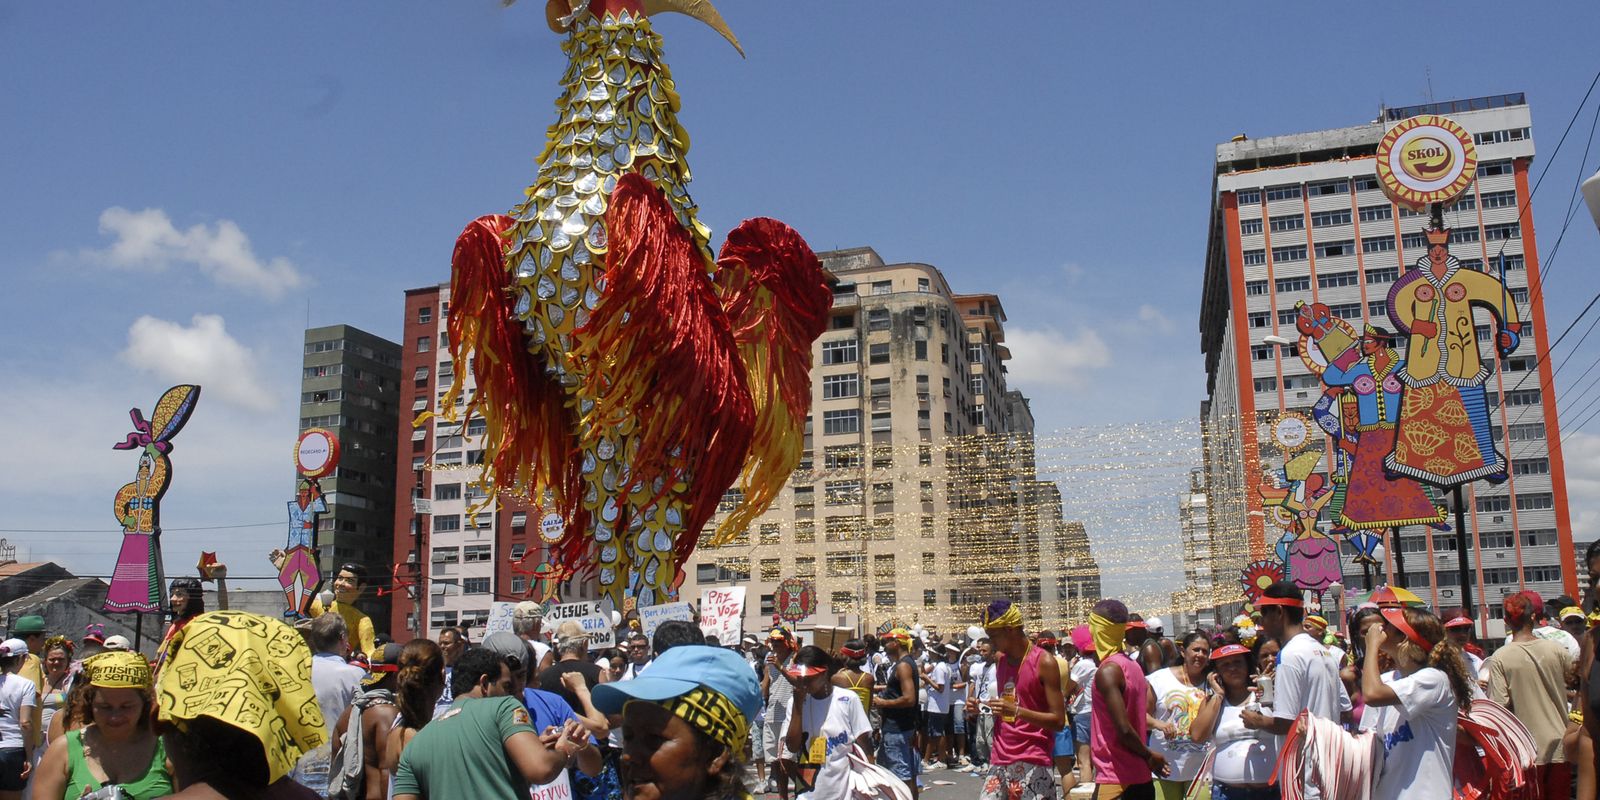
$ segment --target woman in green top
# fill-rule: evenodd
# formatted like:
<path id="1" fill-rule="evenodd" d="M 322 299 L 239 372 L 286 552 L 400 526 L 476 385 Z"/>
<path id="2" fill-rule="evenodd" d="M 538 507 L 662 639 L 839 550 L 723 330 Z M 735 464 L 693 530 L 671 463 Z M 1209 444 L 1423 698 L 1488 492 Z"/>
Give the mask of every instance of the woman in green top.
<path id="1" fill-rule="evenodd" d="M 40 765 L 32 794 L 38 800 L 72 800 L 114 783 L 132 800 L 163 797 L 173 792 L 172 774 L 159 737 L 152 730 L 151 721 L 154 705 L 150 667 L 140 654 L 127 651 L 109 651 L 83 662 L 87 684 L 74 710 L 79 718 L 91 720 L 89 725 L 67 733 L 62 742 L 48 749 Z"/>

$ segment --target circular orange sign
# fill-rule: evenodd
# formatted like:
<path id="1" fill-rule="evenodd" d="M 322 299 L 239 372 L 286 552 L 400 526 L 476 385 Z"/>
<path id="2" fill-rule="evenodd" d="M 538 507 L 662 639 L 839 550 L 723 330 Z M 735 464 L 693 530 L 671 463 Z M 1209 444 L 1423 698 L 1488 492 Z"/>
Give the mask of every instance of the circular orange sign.
<path id="1" fill-rule="evenodd" d="M 1421 115 L 1403 120 L 1387 132 L 1378 145 L 1376 155 L 1378 178 L 1385 193 L 1397 203 L 1421 211 L 1434 203 L 1449 203 L 1467 189 L 1475 178 L 1477 157 L 1471 134 L 1449 118 L 1436 115 Z"/>

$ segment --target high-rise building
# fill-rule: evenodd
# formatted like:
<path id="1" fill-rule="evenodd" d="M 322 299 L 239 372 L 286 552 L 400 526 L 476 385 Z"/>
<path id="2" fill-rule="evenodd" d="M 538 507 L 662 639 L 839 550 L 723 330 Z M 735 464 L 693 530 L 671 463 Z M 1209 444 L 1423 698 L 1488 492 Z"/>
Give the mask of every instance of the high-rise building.
<path id="1" fill-rule="evenodd" d="M 1419 526 L 1404 528 L 1380 573 L 1397 585 L 1395 548 L 1404 561 L 1404 583 L 1436 607 L 1460 605 L 1455 535 L 1469 535 L 1473 597 L 1484 617 L 1497 618 L 1502 595 L 1525 588 L 1547 595 L 1576 592 L 1566 490 L 1533 219 L 1528 207 L 1534 150 L 1529 109 L 1521 93 L 1383 110 L 1374 122 L 1351 127 L 1260 139 L 1237 138 L 1217 146 L 1200 327 L 1210 395 L 1203 409 L 1209 518 L 1220 603 L 1236 600 L 1231 579 L 1249 554 L 1265 556 L 1277 534 L 1266 531 L 1256 488 L 1283 460 L 1268 440 L 1267 425 L 1285 411 L 1308 410 L 1322 392 L 1321 381 L 1302 364 L 1293 348 L 1267 338 L 1295 340 L 1295 302 L 1321 302 L 1359 330 L 1366 321 L 1391 329 L 1385 307 L 1389 286 L 1426 254 L 1425 214 L 1392 203 L 1380 190 L 1374 163 L 1375 148 L 1389 127 L 1418 114 L 1446 114 L 1473 135 L 1479 160 L 1476 180 L 1445 213 L 1451 252 L 1467 268 L 1505 274 L 1507 302 L 1515 303 L 1524 323 L 1520 349 L 1507 359 L 1485 359 L 1494 371 L 1486 385 L 1496 446 L 1510 458 L 1510 478 L 1498 486 L 1482 480 L 1465 486 L 1466 531 L 1442 532 Z M 1477 311 L 1476 346 L 1490 355 L 1493 335 L 1487 313 Z M 1367 585 L 1362 569 L 1352 566 L 1345 548 L 1345 584 L 1354 589 Z M 1487 628 L 1491 635 L 1501 629 L 1496 619 Z"/>
<path id="2" fill-rule="evenodd" d="M 457 625 L 480 629 L 488 620 L 494 601 L 546 600 L 543 584 L 518 569 L 531 549 L 528 565 L 542 564 L 548 551 L 540 535 L 538 503 L 507 493 L 491 499 L 478 483 L 486 424 L 481 418 L 466 418 L 463 411 L 476 390 L 470 364 L 455 365 L 449 347 L 447 323 L 450 295 L 449 284 L 407 290 L 400 360 L 402 418 L 410 424 L 432 412 L 420 425 L 403 424 L 396 439 L 399 456 L 394 469 L 393 516 L 394 540 L 391 561 L 395 566 L 395 581 L 405 587 L 394 594 L 392 620 L 395 630 L 413 631 L 417 636 L 434 637 L 443 628 Z M 581 579 L 553 587 L 563 602 L 594 598 L 595 592 Z M 463 389 L 450 406 L 444 404 L 458 369 L 464 373 Z"/>
<path id="3" fill-rule="evenodd" d="M 1190 486 L 1178 498 L 1178 506 L 1185 587 L 1172 595 L 1175 621 L 1182 621 L 1182 626 L 1173 630 L 1209 629 L 1219 623 L 1215 610 L 1218 578 L 1213 571 L 1213 544 L 1208 521 L 1208 506 L 1203 469 L 1197 469 L 1190 472 Z"/>
<path id="4" fill-rule="evenodd" d="M 837 278 L 828 328 L 813 347 L 812 398 L 801 463 L 772 507 L 730 543 L 712 547 L 708 536 L 722 516 L 714 518 L 686 570 L 681 596 L 693 601 L 704 586 L 747 586 L 746 629 L 768 625 L 776 610 L 776 586 L 787 577 L 809 579 L 817 592 L 817 612 L 805 624 L 836 624 L 873 629 L 892 620 L 965 629 L 989 600 L 1000 595 L 1021 601 L 1029 618 L 1047 626 L 1065 623 L 1068 605 L 1098 594 L 1098 574 L 1081 527 L 1063 523 L 1057 487 L 1037 480 L 1034 464 L 1033 418 L 1026 399 L 1006 385 L 1003 307 L 995 294 L 954 294 L 937 268 L 922 263 L 887 264 L 870 247 L 819 253 L 825 267 Z M 735 488 L 724 501 L 724 512 L 739 498 Z"/>
<path id="5" fill-rule="evenodd" d="M 398 418 L 400 349 L 395 343 L 345 324 L 305 330 L 299 430 L 317 427 L 330 429 L 340 441 L 340 459 L 334 474 L 319 480 L 328 511 L 318 518 L 318 566 L 325 579 L 330 580 L 340 565 L 352 562 L 364 566 L 374 587 L 386 586 L 394 539 L 393 483 L 395 472 L 395 429 Z M 388 598 L 369 589 L 358 604 L 383 630 L 389 619 Z"/>

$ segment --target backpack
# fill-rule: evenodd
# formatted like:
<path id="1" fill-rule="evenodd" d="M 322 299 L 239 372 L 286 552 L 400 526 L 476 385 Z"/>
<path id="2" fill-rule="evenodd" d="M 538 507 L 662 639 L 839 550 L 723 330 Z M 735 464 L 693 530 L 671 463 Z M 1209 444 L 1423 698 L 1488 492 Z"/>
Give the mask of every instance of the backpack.
<path id="1" fill-rule="evenodd" d="M 328 799 L 333 800 L 365 800 L 365 767 L 362 713 L 365 709 L 375 705 L 394 705 L 392 692 L 384 689 L 375 689 L 358 694 L 352 701 L 350 717 L 338 751 L 333 755 L 328 776 Z"/>

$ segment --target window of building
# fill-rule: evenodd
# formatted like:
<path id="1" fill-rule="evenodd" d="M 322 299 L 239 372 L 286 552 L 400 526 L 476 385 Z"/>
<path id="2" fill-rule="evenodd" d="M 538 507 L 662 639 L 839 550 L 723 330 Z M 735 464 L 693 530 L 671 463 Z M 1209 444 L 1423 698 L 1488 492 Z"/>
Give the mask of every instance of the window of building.
<path id="1" fill-rule="evenodd" d="M 1297 309 L 1291 308 L 1280 309 L 1277 316 L 1278 323 L 1283 326 L 1293 326 L 1296 322 L 1298 315 Z"/>
<path id="2" fill-rule="evenodd" d="M 1353 286 L 1357 286 L 1359 282 L 1358 273 L 1354 271 L 1347 271 L 1343 272 L 1318 274 L 1318 288 L 1325 289 Z"/>
<path id="3" fill-rule="evenodd" d="M 919 530 L 921 538 L 933 538 L 935 535 L 935 521 L 933 515 L 921 515 L 919 519 Z"/>
<path id="4" fill-rule="evenodd" d="M 1300 230 L 1304 228 L 1304 217 L 1298 213 L 1289 215 L 1277 216 L 1270 218 L 1269 229 L 1273 232 L 1282 232 L 1296 230 Z"/>
<path id="5" fill-rule="evenodd" d="M 428 352 L 431 350 L 432 340 L 432 336 L 425 336 L 416 338 L 416 353 Z"/>
<path id="6" fill-rule="evenodd" d="M 1511 508 L 1511 502 L 1508 495 L 1492 495 L 1490 496 L 1478 496 L 1475 500 L 1475 508 L 1478 513 L 1508 512 Z"/>
<path id="7" fill-rule="evenodd" d="M 475 578 L 463 578 L 462 583 L 462 590 L 463 594 L 488 594 L 492 590 L 490 589 L 491 579 L 487 577 L 479 577 Z"/>
<path id="8" fill-rule="evenodd" d="M 1499 160 L 1501 161 L 1480 162 L 1477 169 L 1477 173 L 1479 177 L 1483 177 L 1505 175 L 1510 175 L 1514 173 L 1513 163 L 1509 160 Z"/>
<path id="9" fill-rule="evenodd" d="M 1373 206 L 1364 206 L 1359 209 L 1358 218 L 1361 222 L 1372 222 L 1392 219 L 1392 208 L 1387 205 L 1375 205 Z"/>
<path id="10" fill-rule="evenodd" d="M 760 579 L 764 581 L 775 581 L 780 580 L 781 574 L 781 559 L 777 558 L 764 558 L 759 561 L 759 571 Z"/>
<path id="11" fill-rule="evenodd" d="M 869 380 L 869 389 L 871 398 L 885 398 L 890 397 L 891 393 L 890 378 L 873 378 Z"/>
<path id="12" fill-rule="evenodd" d="M 1518 495 L 1516 499 L 1516 506 L 1519 511 L 1544 510 L 1553 509 L 1553 495 L 1549 493 L 1527 493 Z"/>
<path id="13" fill-rule="evenodd" d="M 831 317 L 830 330 L 844 330 L 854 327 L 854 315 L 847 313 L 845 314 L 836 314 Z"/>
<path id="14" fill-rule="evenodd" d="M 448 532 L 461 530 L 461 515 L 433 515 L 432 520 L 433 530 L 436 532 Z"/>
<path id="15" fill-rule="evenodd" d="M 826 558 L 826 573 L 828 577 L 863 577 L 865 573 L 865 555 L 858 553 L 827 553 Z"/>
<path id="16" fill-rule="evenodd" d="M 1507 407 L 1515 407 L 1537 405 L 1540 401 L 1540 390 L 1535 388 L 1510 391 L 1506 392 L 1503 405 Z M 1488 398 L 1488 403 L 1491 409 L 1495 407 L 1497 399 L 1494 393 L 1489 393 Z"/>
<path id="17" fill-rule="evenodd" d="M 435 629 L 450 627 L 455 627 L 458 623 L 458 613 L 455 611 L 434 611 L 430 613 L 430 626 Z"/>
<path id="18" fill-rule="evenodd" d="M 872 461 L 871 465 L 873 469 L 887 469 L 892 468 L 894 457 L 894 449 L 892 445 L 874 445 L 872 449 Z"/>
<path id="19" fill-rule="evenodd" d="M 1303 245 L 1298 245 L 1294 246 L 1278 247 L 1272 249 L 1272 255 L 1274 262 L 1284 262 L 1302 260 L 1307 259 L 1307 248 Z"/>
<path id="20" fill-rule="evenodd" d="M 1269 327 L 1271 323 L 1271 312 L 1265 311 L 1260 312 L 1253 312 L 1248 315 L 1248 323 L 1250 328 L 1262 328 Z"/>
<path id="21" fill-rule="evenodd" d="M 1562 581 L 1561 569 L 1559 565 L 1547 565 L 1543 566 L 1525 566 L 1524 573 L 1526 582 L 1558 582 Z"/>
<path id="22" fill-rule="evenodd" d="M 809 509 L 815 505 L 815 488 L 812 486 L 802 486 L 798 485 L 794 487 L 794 503 L 797 508 L 805 508 Z"/>
<path id="23" fill-rule="evenodd" d="M 1343 304 L 1335 304 L 1329 305 L 1329 310 L 1332 315 L 1353 323 L 1358 323 L 1362 320 L 1363 308 L 1360 303 L 1347 303 Z"/>
<path id="24" fill-rule="evenodd" d="M 1302 194 L 1301 186 L 1297 184 L 1279 186 L 1267 187 L 1265 191 L 1265 197 L 1268 202 L 1300 198 Z"/>
<path id="25" fill-rule="evenodd" d="M 1514 239 L 1520 239 L 1520 223 L 1513 222 L 1501 224 L 1486 225 L 1483 230 L 1483 238 L 1487 241 L 1494 241 Z"/>
<path id="26" fill-rule="evenodd" d="M 871 293 L 874 295 L 884 295 L 893 293 L 893 285 L 892 281 L 884 280 L 886 281 L 876 281 L 871 284 Z"/>
<path id="27" fill-rule="evenodd" d="M 842 515 L 825 518 L 825 542 L 858 541 L 862 538 L 865 528 L 865 518 L 860 515 Z"/>
<path id="28" fill-rule="evenodd" d="M 1258 393 L 1277 391 L 1277 378 L 1273 376 L 1254 378 L 1254 391 Z"/>
<path id="29" fill-rule="evenodd" d="M 890 358 L 890 347 L 888 343 L 869 344 L 869 364 L 884 364 L 889 362 Z"/>
<path id="30" fill-rule="evenodd" d="M 924 608 L 935 608 L 937 605 L 937 589 L 925 589 L 923 593 Z"/>
<path id="31" fill-rule="evenodd" d="M 855 599 L 852 593 L 847 591 L 835 591 L 831 593 L 830 604 L 831 605 L 830 612 L 836 614 L 844 614 L 851 613 L 855 606 Z"/>
<path id="32" fill-rule="evenodd" d="M 858 479 L 826 481 L 824 490 L 825 504 L 830 506 L 860 504 L 862 500 L 862 482 Z"/>
<path id="33" fill-rule="evenodd" d="M 891 412 L 874 412 L 871 416 L 871 430 L 879 432 L 892 430 L 892 417 Z"/>
<path id="34" fill-rule="evenodd" d="M 1268 294 L 1268 282 L 1265 280 L 1254 280 L 1247 282 L 1245 287 L 1247 296 L 1263 296 Z"/>
<path id="35" fill-rule="evenodd" d="M 511 546 L 510 553 L 511 560 L 515 561 L 519 561 L 524 558 L 527 552 L 527 545 L 524 543 L 516 543 Z"/>
<path id="36" fill-rule="evenodd" d="M 1271 360 L 1273 356 L 1274 345 L 1257 345 L 1251 347 L 1251 354 L 1252 360 L 1258 361 Z"/>
<path id="37" fill-rule="evenodd" d="M 1486 209 L 1513 207 L 1518 203 L 1515 190 L 1502 191 L 1484 193 L 1481 197 L 1481 206 Z"/>
<path id="38" fill-rule="evenodd" d="M 430 374 L 430 367 L 425 366 L 416 368 L 414 375 L 414 381 L 419 384 L 425 383 L 428 379 Z"/>
<path id="39" fill-rule="evenodd" d="M 880 608 L 891 608 L 896 605 L 896 592 L 893 590 L 876 590 L 874 594 L 874 605 Z"/>
<path id="40" fill-rule="evenodd" d="M 1455 229 L 1450 232 L 1449 241 L 1454 244 L 1467 243 L 1475 242 L 1479 241 L 1479 233 L 1477 227 L 1463 227 Z"/>
<path id="41" fill-rule="evenodd" d="M 858 359 L 859 345 L 858 340 L 852 338 L 826 341 L 822 342 L 822 361 L 824 365 L 855 363 Z"/>
<path id="42" fill-rule="evenodd" d="M 795 575 L 799 577 L 812 578 L 816 577 L 816 559 L 812 556 L 797 556 L 795 560 Z"/>
<path id="43" fill-rule="evenodd" d="M 872 308 L 867 311 L 867 321 L 868 331 L 886 331 L 890 329 L 891 325 L 891 316 L 888 308 Z"/>
<path id="44" fill-rule="evenodd" d="M 1262 220 L 1258 218 L 1254 219 L 1242 219 L 1240 222 L 1240 229 L 1241 235 L 1253 235 L 1260 234 L 1263 229 Z"/>
<path id="45" fill-rule="evenodd" d="M 492 551 L 492 546 L 487 544 L 481 545 L 468 545 L 463 548 L 463 561 L 468 563 L 477 562 L 489 562 L 493 560 Z"/>
<path id="46" fill-rule="evenodd" d="M 1329 211 L 1315 212 L 1311 215 L 1312 225 L 1315 228 L 1331 227 L 1341 225 L 1347 225 L 1351 223 L 1351 212 L 1347 209 Z"/>
<path id="47" fill-rule="evenodd" d="M 1281 293 L 1288 292 L 1309 290 L 1310 286 L 1310 276 L 1297 276 L 1295 277 L 1278 278 L 1275 282 L 1277 292 Z"/>
<path id="48" fill-rule="evenodd" d="M 884 578 L 892 580 L 896 575 L 895 563 L 893 554 L 875 554 L 873 557 L 873 575 L 877 578 Z"/>
<path id="49" fill-rule="evenodd" d="M 1558 530 L 1552 529 L 1525 529 L 1521 531 L 1522 542 L 1524 547 L 1553 546 L 1559 543 Z"/>
<path id="50" fill-rule="evenodd" d="M 1348 181 L 1343 179 L 1307 184 L 1306 193 L 1310 196 L 1324 196 L 1348 193 L 1349 189 Z"/>
<path id="51" fill-rule="evenodd" d="M 859 445 L 843 445 L 841 446 L 829 446 L 824 448 L 824 468 L 829 470 L 840 469 L 855 469 L 860 468 L 862 461 L 862 451 Z"/>
<path id="52" fill-rule="evenodd" d="M 1354 255 L 1354 244 L 1352 240 L 1342 240 L 1322 243 L 1318 243 L 1314 249 L 1319 258 L 1326 258 Z"/>
<path id="53" fill-rule="evenodd" d="M 452 548 L 433 548 L 431 554 L 431 563 L 438 565 L 442 564 L 447 565 L 451 565 L 459 563 L 460 559 L 460 553 L 459 548 L 450 547 Z"/>
<path id="54" fill-rule="evenodd" d="M 829 399 L 848 398 L 857 397 L 859 393 L 859 377 L 854 372 L 836 375 L 823 375 L 822 380 L 823 399 Z"/>
<path id="55" fill-rule="evenodd" d="M 918 339 L 913 342 L 914 348 L 914 358 L 919 361 L 924 361 L 928 360 L 928 342 L 924 339 Z M 882 363 L 875 360 L 873 363 Z"/>
<path id="56" fill-rule="evenodd" d="M 444 501 L 449 500 L 457 500 L 461 498 L 461 484 L 457 483 L 451 483 L 447 484 L 436 484 L 434 487 L 434 500 Z"/>
<path id="57" fill-rule="evenodd" d="M 1376 237 L 1364 237 L 1362 241 L 1363 253 L 1369 253 L 1386 252 L 1395 250 L 1395 240 L 1393 236 L 1378 236 Z"/>
<path id="58" fill-rule="evenodd" d="M 811 519 L 797 519 L 794 524 L 795 542 L 798 544 L 811 544 L 815 542 L 815 521 Z"/>
<path id="59" fill-rule="evenodd" d="M 860 409 L 845 409 L 843 410 L 823 410 L 824 435 L 860 433 Z"/>
<path id="60" fill-rule="evenodd" d="M 1544 423 L 1539 422 L 1519 423 L 1510 425 L 1508 429 L 1509 439 L 1513 441 L 1526 441 L 1543 440 L 1546 435 Z"/>
<path id="61" fill-rule="evenodd" d="M 1368 303 L 1367 308 L 1369 317 L 1374 318 L 1384 318 L 1387 314 L 1387 304 L 1385 300 L 1375 300 Z"/>
<path id="62" fill-rule="evenodd" d="M 932 552 L 922 552 L 921 557 L 921 570 L 923 574 L 929 575 L 936 574 L 936 554 Z"/>
<path id="63" fill-rule="evenodd" d="M 1369 284 L 1391 283 L 1399 279 L 1399 271 L 1398 267 L 1382 267 L 1366 270 L 1366 279 Z"/>

